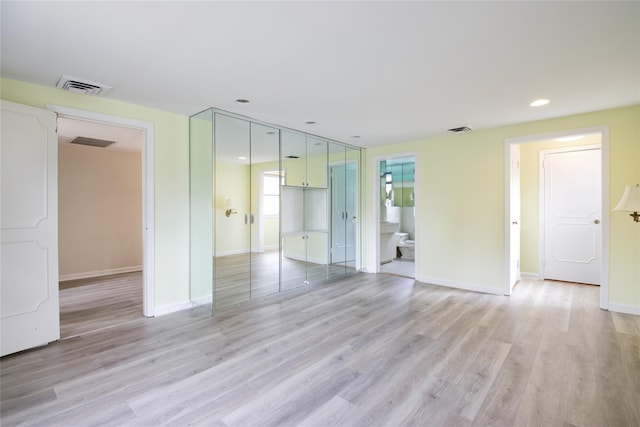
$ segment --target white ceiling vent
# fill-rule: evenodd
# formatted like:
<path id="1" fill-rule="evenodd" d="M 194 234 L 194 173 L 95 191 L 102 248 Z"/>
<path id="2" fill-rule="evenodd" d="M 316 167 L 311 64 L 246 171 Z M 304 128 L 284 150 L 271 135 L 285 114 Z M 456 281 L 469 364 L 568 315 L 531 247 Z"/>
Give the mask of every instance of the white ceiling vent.
<path id="1" fill-rule="evenodd" d="M 448 132 L 455 133 L 468 132 L 472 131 L 472 128 L 468 126 L 462 126 L 460 127 L 452 128 L 448 129 Z"/>
<path id="2" fill-rule="evenodd" d="M 80 79 L 66 75 L 63 75 L 57 84 L 58 88 L 74 93 L 98 96 L 105 95 L 108 91 L 112 89 L 112 86 L 83 79 Z"/>

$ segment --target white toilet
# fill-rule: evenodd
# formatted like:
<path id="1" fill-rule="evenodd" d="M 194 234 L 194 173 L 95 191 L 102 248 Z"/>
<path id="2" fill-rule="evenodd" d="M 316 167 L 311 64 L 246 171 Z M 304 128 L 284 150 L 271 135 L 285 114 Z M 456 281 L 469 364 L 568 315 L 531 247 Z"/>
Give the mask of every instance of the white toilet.
<path id="1" fill-rule="evenodd" d="M 415 260 L 415 242 L 408 239 L 409 235 L 408 233 L 401 232 L 395 233 L 397 238 L 397 247 L 400 254 L 401 259 L 411 260 Z"/>

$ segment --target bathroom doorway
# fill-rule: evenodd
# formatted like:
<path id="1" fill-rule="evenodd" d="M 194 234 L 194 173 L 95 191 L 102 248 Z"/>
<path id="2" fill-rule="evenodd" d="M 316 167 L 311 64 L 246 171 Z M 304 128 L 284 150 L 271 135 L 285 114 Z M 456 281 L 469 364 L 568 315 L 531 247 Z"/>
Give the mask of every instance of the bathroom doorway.
<path id="1" fill-rule="evenodd" d="M 379 235 L 378 256 L 380 273 L 390 274 L 412 278 L 416 278 L 415 255 L 416 224 L 415 217 L 416 203 L 415 180 L 416 170 L 414 156 L 403 156 L 383 159 L 379 161 L 379 216 Z"/>

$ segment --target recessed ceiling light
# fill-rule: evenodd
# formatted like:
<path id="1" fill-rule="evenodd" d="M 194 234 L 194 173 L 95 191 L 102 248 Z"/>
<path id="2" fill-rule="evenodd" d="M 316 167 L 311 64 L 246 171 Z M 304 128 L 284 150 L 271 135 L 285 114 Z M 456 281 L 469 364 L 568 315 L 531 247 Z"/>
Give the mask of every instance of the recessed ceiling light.
<path id="1" fill-rule="evenodd" d="M 236 99 L 236 102 L 239 103 L 245 104 L 251 102 L 247 99 Z"/>
<path id="2" fill-rule="evenodd" d="M 240 156 L 237 158 L 240 160 L 246 160 L 247 158 L 248 157 Z"/>
<path id="3" fill-rule="evenodd" d="M 308 121 L 304 123 L 307 123 L 305 124 L 312 125 L 317 123 L 314 121 Z"/>
<path id="4" fill-rule="evenodd" d="M 583 138 L 583 135 L 572 135 L 574 136 L 569 136 L 556 138 L 556 141 L 559 142 L 568 142 L 577 140 Z"/>
<path id="5" fill-rule="evenodd" d="M 269 135 L 274 135 L 278 133 L 275 131 L 267 131 L 266 134 Z"/>
<path id="6" fill-rule="evenodd" d="M 538 99 L 530 103 L 530 106 L 535 107 L 543 106 L 549 104 L 550 101 L 547 99 Z"/>
<path id="7" fill-rule="evenodd" d="M 351 138 L 359 138 L 362 136 L 358 135 L 355 135 L 351 136 Z"/>

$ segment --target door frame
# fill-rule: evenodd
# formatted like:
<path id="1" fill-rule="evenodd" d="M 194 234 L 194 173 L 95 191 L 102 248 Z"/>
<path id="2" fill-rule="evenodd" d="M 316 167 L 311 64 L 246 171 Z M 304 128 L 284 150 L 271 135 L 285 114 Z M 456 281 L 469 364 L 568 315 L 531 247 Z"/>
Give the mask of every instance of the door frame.
<path id="1" fill-rule="evenodd" d="M 583 146 L 574 146 L 542 150 L 539 152 L 538 169 L 539 178 L 538 211 L 539 218 L 538 227 L 539 252 L 538 250 L 539 261 L 538 274 L 540 279 L 543 280 L 545 275 L 544 273 L 545 245 L 545 222 L 546 218 L 545 211 L 545 193 L 546 189 L 545 184 L 544 169 L 543 164 L 546 154 L 562 153 L 600 149 L 600 157 L 602 157 L 601 145 L 585 145 Z M 603 204 L 601 199 L 601 209 Z"/>
<path id="2" fill-rule="evenodd" d="M 418 197 L 419 181 L 418 177 L 419 163 L 417 152 L 411 151 L 373 157 L 372 182 L 373 220 L 373 230 L 374 254 L 368 254 L 371 272 L 376 273 L 380 273 L 380 192 L 379 184 L 380 176 L 380 161 L 408 157 L 413 157 L 415 166 L 414 185 L 414 200 L 415 218 L 419 218 L 420 212 L 419 207 L 420 197 Z M 415 221 L 414 239 L 416 243 L 415 245 L 414 268 L 414 279 L 419 280 L 418 276 L 419 266 L 419 253 L 420 241 L 419 237 L 420 221 Z"/>
<path id="3" fill-rule="evenodd" d="M 580 134 L 600 134 L 602 199 L 601 203 L 602 213 L 601 265 L 600 308 L 609 310 L 609 259 L 610 229 L 609 214 L 610 210 L 609 197 L 610 190 L 609 177 L 609 146 L 609 126 L 595 126 L 597 127 L 580 128 L 518 137 L 506 138 L 504 142 L 504 191 L 505 199 L 504 204 L 505 208 L 504 221 L 505 238 L 504 242 L 505 246 L 505 267 L 503 289 L 504 295 L 511 295 L 510 282 L 511 271 L 510 262 L 511 249 L 510 244 L 510 217 L 511 153 L 513 144 L 536 142 L 541 140 L 552 139 Z"/>
<path id="4" fill-rule="evenodd" d="M 55 112 L 60 116 L 71 118 L 91 121 L 105 124 L 140 129 L 144 134 L 144 139 L 142 147 L 142 199 L 143 277 L 143 316 L 152 318 L 155 314 L 155 283 L 154 218 L 154 169 L 154 127 L 153 123 L 117 116 L 77 109 L 56 105 L 47 105 L 47 109 Z"/>

